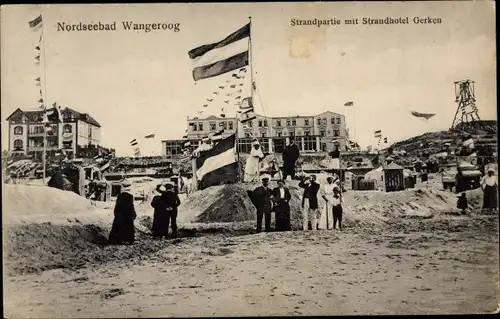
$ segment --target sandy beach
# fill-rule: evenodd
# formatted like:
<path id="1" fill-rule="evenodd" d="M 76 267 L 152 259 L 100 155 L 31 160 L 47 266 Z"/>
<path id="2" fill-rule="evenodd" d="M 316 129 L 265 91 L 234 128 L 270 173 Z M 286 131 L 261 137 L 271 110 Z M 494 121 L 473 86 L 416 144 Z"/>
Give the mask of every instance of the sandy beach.
<path id="1" fill-rule="evenodd" d="M 345 215 L 346 227 L 343 231 L 327 230 L 253 234 L 253 221 L 234 223 L 206 224 L 181 223 L 183 238 L 155 241 L 147 234 L 148 214 L 147 204 L 136 223 L 138 242 L 132 246 L 98 246 L 85 240 L 66 238 L 73 241 L 69 246 L 55 241 L 61 251 L 50 251 L 52 257 L 44 258 L 50 252 L 38 252 L 40 257 L 30 260 L 23 252 L 11 253 L 5 262 L 6 268 L 15 269 L 4 277 L 5 317 L 136 317 L 307 315 L 438 314 L 493 313 L 498 308 L 498 216 L 472 211 L 465 215 L 453 212 L 451 203 L 456 197 L 449 192 L 413 190 L 391 194 L 378 193 L 366 194 L 351 193 L 345 196 L 351 209 Z M 430 196 L 442 196 L 444 205 L 429 215 L 422 205 L 420 214 L 397 214 L 397 203 L 420 193 L 433 206 Z M 86 217 L 78 217 L 81 227 L 101 225 L 94 233 L 106 234 L 105 220 L 111 221 L 110 209 L 98 207 Z M 24 220 L 3 227 L 17 230 L 35 225 L 41 229 L 43 224 L 29 224 Z M 365 207 L 371 207 L 372 219 L 363 215 Z M 18 241 L 16 245 L 25 252 L 32 249 Z M 38 267 L 25 267 L 27 263 L 38 263 Z M 67 250 L 72 248 L 81 252 L 72 254 Z M 20 235 L 11 235 L 10 243 Z M 385 211 L 392 204 L 393 212 Z M 35 236 L 24 233 L 25 239 Z M 53 217 L 52 233 L 56 224 Z M 38 251 L 32 250 L 31 257 Z M 59 258 L 58 264 L 52 261 Z"/>

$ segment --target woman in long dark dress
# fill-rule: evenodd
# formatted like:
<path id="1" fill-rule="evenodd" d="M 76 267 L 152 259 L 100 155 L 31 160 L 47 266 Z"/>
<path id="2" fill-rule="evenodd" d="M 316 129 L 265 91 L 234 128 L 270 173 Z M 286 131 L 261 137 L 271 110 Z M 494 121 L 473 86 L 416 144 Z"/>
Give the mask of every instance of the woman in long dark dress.
<path id="1" fill-rule="evenodd" d="M 287 231 L 291 230 L 291 226 L 290 207 L 289 202 L 291 199 L 291 194 L 289 190 L 284 186 L 284 181 L 280 180 L 277 187 L 273 190 L 273 197 L 272 197 L 274 204 L 273 210 L 275 214 L 275 219 L 276 223 L 275 227 L 276 231 Z"/>
<path id="2" fill-rule="evenodd" d="M 127 243 L 132 244 L 135 240 L 135 236 L 134 221 L 137 215 L 136 214 L 134 206 L 134 196 L 130 192 L 130 184 L 123 185 L 122 192 L 118 195 L 114 211 L 114 219 L 112 229 L 110 233 L 109 240 L 109 244 L 120 244 Z"/>
<path id="3" fill-rule="evenodd" d="M 483 179 L 481 185 L 482 189 L 484 193 L 483 202 L 483 209 L 490 210 L 496 210 L 498 206 L 498 184 L 494 169 L 491 168 L 487 170 L 487 175 Z"/>

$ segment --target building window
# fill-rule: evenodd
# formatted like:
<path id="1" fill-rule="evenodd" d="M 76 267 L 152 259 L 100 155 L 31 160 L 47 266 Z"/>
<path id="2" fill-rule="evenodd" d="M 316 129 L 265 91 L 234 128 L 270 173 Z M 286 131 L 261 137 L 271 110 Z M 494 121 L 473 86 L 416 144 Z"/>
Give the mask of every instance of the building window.
<path id="1" fill-rule="evenodd" d="M 228 121 L 229 129 L 229 130 L 233 130 L 233 123 L 231 120 L 229 123 Z"/>
<path id="2" fill-rule="evenodd" d="M 277 119 L 279 120 L 276 120 L 276 123 L 277 127 L 281 127 L 281 120 Z"/>
<path id="3" fill-rule="evenodd" d="M 325 131 L 326 130 L 320 130 L 320 133 L 321 137 L 325 137 L 326 136 Z"/>
<path id="4" fill-rule="evenodd" d="M 304 119 L 304 125 L 307 126 L 309 125 L 309 119 Z"/>
<path id="5" fill-rule="evenodd" d="M 337 122 L 335 123 L 340 124 L 341 124 L 341 118 L 339 117 L 338 116 L 336 120 Z"/>
<path id="6" fill-rule="evenodd" d="M 14 150 L 22 150 L 24 145 L 22 144 L 24 144 L 22 140 L 18 139 L 16 140 L 14 140 L 13 147 L 14 145 Z"/>
<path id="7" fill-rule="evenodd" d="M 193 123 L 192 127 L 193 129 L 193 131 L 197 131 L 197 127 L 196 123 Z"/>
<path id="8" fill-rule="evenodd" d="M 321 149 L 324 153 L 325 152 L 327 151 L 327 147 L 326 143 L 322 143 L 321 145 Z"/>
<path id="9" fill-rule="evenodd" d="M 210 124 L 210 129 L 211 131 L 215 131 L 216 129 L 216 123 L 214 122 L 210 122 L 209 126 Z"/>
<path id="10" fill-rule="evenodd" d="M 333 133 L 334 131 L 334 136 L 340 136 L 339 131 L 340 130 L 334 130 Z"/>
<path id="11" fill-rule="evenodd" d="M 286 139 L 284 138 L 275 138 L 272 140 L 273 144 L 273 148 L 275 153 L 281 153 L 284 151 Z"/>
<path id="12" fill-rule="evenodd" d="M 198 129 L 199 131 L 203 131 L 203 124 L 204 123 L 200 122 L 198 124 Z"/>
<path id="13" fill-rule="evenodd" d="M 14 129 L 14 135 L 22 135 L 23 133 L 23 127 L 19 126 L 16 126 Z"/>
<path id="14" fill-rule="evenodd" d="M 227 122 L 220 122 L 219 124 L 220 128 L 225 130 L 226 128 L 227 130 Z"/>
<path id="15" fill-rule="evenodd" d="M 282 136 L 282 132 L 277 132 L 277 136 L 280 137 Z"/>
<path id="16" fill-rule="evenodd" d="M 72 126 L 69 124 L 67 124 L 63 126 L 63 133 L 72 133 Z"/>
<path id="17" fill-rule="evenodd" d="M 245 137 L 250 138 L 251 136 L 250 132 L 245 132 Z"/>
<path id="18" fill-rule="evenodd" d="M 264 127 L 267 127 L 268 125 L 267 120 L 266 118 L 263 122 Z"/>
<path id="19" fill-rule="evenodd" d="M 248 123 L 248 127 L 253 127 L 253 121 L 248 121 L 250 122 L 246 122 Z"/>
<path id="20" fill-rule="evenodd" d="M 88 136 L 90 140 L 92 137 L 92 128 L 89 124 L 88 129 Z"/>
<path id="21" fill-rule="evenodd" d="M 266 132 L 261 132 L 261 137 L 266 137 Z"/>
<path id="22" fill-rule="evenodd" d="M 305 136 L 304 139 L 304 150 L 307 151 L 316 151 L 316 140 L 314 137 L 310 136 Z"/>
<path id="23" fill-rule="evenodd" d="M 292 119 L 292 126 L 296 126 L 296 119 Z"/>
<path id="24" fill-rule="evenodd" d="M 252 138 L 243 138 L 238 140 L 237 145 L 239 152 L 246 153 L 250 153 L 252 148 Z"/>
<path id="25" fill-rule="evenodd" d="M 291 126 L 291 122 L 288 118 L 286 121 L 286 124 L 287 126 Z"/>
<path id="26" fill-rule="evenodd" d="M 310 135 L 310 131 L 309 130 L 305 130 L 304 132 L 304 136 L 309 136 Z"/>
<path id="27" fill-rule="evenodd" d="M 262 123 L 263 125 L 262 120 L 259 120 L 258 122 L 258 126 L 261 127 L 262 127 Z"/>
<path id="28" fill-rule="evenodd" d="M 331 119 L 331 124 L 335 124 L 335 119 L 333 116 Z"/>
<path id="29" fill-rule="evenodd" d="M 269 152 L 269 142 L 267 138 L 259 138 L 259 143 L 261 146 L 262 151 L 265 152 Z"/>
<path id="30" fill-rule="evenodd" d="M 323 118 L 323 124 L 326 125 L 327 123 L 327 119 L 325 118 Z"/>
<path id="31" fill-rule="evenodd" d="M 320 125 L 321 125 L 321 120 L 319 117 L 317 120 L 317 124 Z"/>

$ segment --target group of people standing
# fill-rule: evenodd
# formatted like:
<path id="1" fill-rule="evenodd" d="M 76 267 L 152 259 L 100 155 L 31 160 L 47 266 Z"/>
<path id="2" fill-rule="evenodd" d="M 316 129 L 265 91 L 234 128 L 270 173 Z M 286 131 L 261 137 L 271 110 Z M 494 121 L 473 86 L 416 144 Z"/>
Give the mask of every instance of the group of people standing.
<path id="1" fill-rule="evenodd" d="M 244 172 L 244 182 L 257 182 L 260 177 L 260 163 L 269 153 L 263 151 L 261 146 L 257 139 L 252 140 L 252 148 L 249 156 L 246 161 Z M 299 148 L 294 139 L 291 139 L 289 144 L 285 147 L 282 154 L 283 164 L 283 180 L 287 180 L 289 176 L 293 179 L 297 178 L 296 177 L 295 170 L 296 163 L 299 158 L 300 154 Z"/>
<path id="2" fill-rule="evenodd" d="M 343 213 L 341 193 L 340 188 L 336 180 L 332 177 L 328 177 L 327 182 L 321 190 L 321 185 L 316 181 L 316 175 L 303 178 L 299 184 L 304 190 L 302 201 L 303 230 L 308 230 L 324 228 L 328 230 L 328 214 L 332 215 L 333 228 L 342 229 L 342 217 Z M 271 231 L 271 221 L 272 213 L 275 213 L 275 231 L 287 231 L 291 230 L 291 218 L 290 201 L 292 198 L 290 191 L 285 185 L 285 180 L 279 180 L 276 188 L 271 189 L 269 185 L 270 181 L 270 177 L 262 177 L 262 185 L 252 191 L 248 191 L 248 194 L 257 211 L 257 232 L 261 232 L 263 219 L 264 219 L 265 231 Z M 326 218 L 326 223 L 320 223 L 322 215 L 320 210 L 318 197 L 321 193 L 325 202 L 326 214 L 322 216 Z"/>
<path id="3" fill-rule="evenodd" d="M 262 177 L 262 185 L 258 187 L 253 191 L 248 191 L 248 194 L 252 202 L 257 209 L 257 232 L 262 232 L 262 224 L 263 218 L 265 223 L 265 231 L 271 231 L 271 215 L 273 211 L 275 214 L 275 231 L 287 231 L 291 230 L 291 213 L 290 206 L 291 194 L 288 188 L 285 187 L 285 183 L 282 179 L 278 181 L 278 187 L 271 189 L 269 185 L 270 179 L 269 177 Z"/>
<path id="4" fill-rule="evenodd" d="M 153 238 L 157 239 L 170 237 L 174 238 L 178 236 L 177 219 L 178 207 L 181 203 L 178 195 L 178 191 L 173 184 L 169 182 L 163 185 L 161 184 L 156 186 L 157 195 L 153 197 L 151 204 L 154 210 L 153 218 L 152 233 Z M 133 244 L 135 241 L 135 234 L 134 221 L 137 216 L 134 205 L 134 196 L 131 192 L 131 184 L 123 183 L 121 192 L 117 198 L 114 210 L 114 219 L 111 231 L 109 237 L 109 244 Z M 169 236 L 169 228 L 172 227 L 172 232 Z"/>
<path id="5" fill-rule="evenodd" d="M 338 177 L 336 178 L 330 176 L 327 178 L 327 182 L 322 189 L 320 184 L 318 183 L 315 175 L 303 177 L 298 186 L 304 189 L 302 201 L 303 230 L 317 230 L 321 228 L 329 229 L 330 219 L 333 223 L 332 229 L 337 229 L 337 224 L 340 231 L 342 228 L 342 219 L 343 213 L 341 191 Z M 320 194 L 325 202 L 325 215 L 321 212 L 318 198 Z"/>

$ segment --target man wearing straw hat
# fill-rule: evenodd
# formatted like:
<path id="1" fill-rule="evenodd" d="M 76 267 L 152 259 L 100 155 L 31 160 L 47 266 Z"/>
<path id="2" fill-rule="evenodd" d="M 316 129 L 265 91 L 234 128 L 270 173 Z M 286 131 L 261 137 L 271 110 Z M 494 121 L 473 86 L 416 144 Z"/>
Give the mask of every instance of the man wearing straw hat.
<path id="1" fill-rule="evenodd" d="M 125 181 L 122 185 L 122 190 L 117 198 L 114 210 L 114 219 L 112 228 L 109 237 L 109 244 L 122 244 L 124 243 L 133 244 L 135 240 L 135 236 L 134 221 L 137 217 L 134 205 L 134 197 L 131 192 L 131 184 Z"/>

